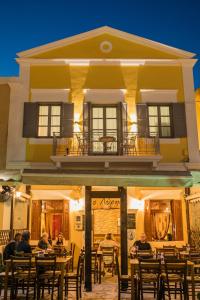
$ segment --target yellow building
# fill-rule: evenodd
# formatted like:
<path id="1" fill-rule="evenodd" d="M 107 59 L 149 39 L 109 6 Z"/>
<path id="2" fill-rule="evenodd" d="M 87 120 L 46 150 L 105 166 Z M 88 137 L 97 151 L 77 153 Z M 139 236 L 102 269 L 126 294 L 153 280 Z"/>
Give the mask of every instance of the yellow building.
<path id="1" fill-rule="evenodd" d="M 63 231 L 66 239 L 70 242 L 74 242 L 79 250 L 87 242 L 86 249 L 92 242 L 97 243 L 104 237 L 106 232 L 112 232 L 123 246 L 121 250 L 126 259 L 128 250 L 127 239 L 130 245 L 145 231 L 153 246 L 165 243 L 176 244 L 180 246 L 188 242 L 185 195 L 194 183 L 192 172 L 200 170 L 200 162 L 197 121 L 193 79 L 193 67 L 196 63 L 195 54 L 127 33 L 106 26 L 94 30 L 18 53 L 16 60 L 19 64 L 20 76 L 9 80 L 10 96 L 6 165 L 5 173 L 11 170 L 20 172 L 21 179 L 16 184 L 17 188 L 24 196 L 15 196 L 15 212 L 13 228 L 18 229 L 30 228 L 33 240 L 38 239 L 42 231 L 49 231 L 53 240 L 59 231 Z M 8 229 L 9 224 L 0 222 L 2 230 Z M 6 202 L 1 204 L 7 212 Z M 85 234 L 84 227 L 84 215 L 86 215 Z M 93 215 L 93 223 L 91 226 L 91 211 Z M 122 268 L 126 269 L 125 261 Z"/>

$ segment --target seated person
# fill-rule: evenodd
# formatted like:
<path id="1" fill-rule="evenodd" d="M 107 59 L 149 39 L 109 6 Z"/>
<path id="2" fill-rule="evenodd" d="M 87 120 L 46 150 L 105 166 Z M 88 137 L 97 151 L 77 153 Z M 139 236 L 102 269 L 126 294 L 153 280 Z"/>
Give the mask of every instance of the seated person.
<path id="1" fill-rule="evenodd" d="M 59 246 L 63 246 L 64 245 L 64 241 L 63 234 L 60 232 L 57 237 L 56 242 L 56 244 L 54 245 Z"/>
<path id="2" fill-rule="evenodd" d="M 140 237 L 140 240 L 135 241 L 133 245 L 130 250 L 131 255 L 132 254 L 134 254 L 138 251 L 148 251 L 152 250 L 151 247 L 150 243 L 148 241 L 147 243 L 147 238 L 145 233 L 142 233 Z"/>
<path id="3" fill-rule="evenodd" d="M 22 238 L 20 242 L 18 244 L 16 248 L 16 251 L 19 252 L 28 253 L 26 254 L 32 253 L 31 247 L 29 243 L 30 239 L 30 232 L 28 231 L 24 231 L 22 234 Z"/>
<path id="4" fill-rule="evenodd" d="M 21 241 L 22 235 L 21 233 L 16 233 L 13 241 L 12 239 L 6 246 L 3 253 L 3 259 L 4 261 L 8 259 L 10 259 L 10 257 L 15 255 L 15 252 L 20 241 Z"/>
<path id="5" fill-rule="evenodd" d="M 99 247 L 101 249 L 105 247 L 106 248 L 112 247 L 115 249 L 113 250 L 118 250 L 119 246 L 117 242 L 113 239 L 113 237 L 111 233 L 110 233 L 106 234 L 106 235 L 104 240 L 100 242 Z"/>
<path id="6" fill-rule="evenodd" d="M 49 238 L 48 233 L 44 232 L 42 235 L 42 236 L 39 242 L 38 243 L 38 247 L 43 250 L 51 249 L 52 248 L 49 242 Z"/>

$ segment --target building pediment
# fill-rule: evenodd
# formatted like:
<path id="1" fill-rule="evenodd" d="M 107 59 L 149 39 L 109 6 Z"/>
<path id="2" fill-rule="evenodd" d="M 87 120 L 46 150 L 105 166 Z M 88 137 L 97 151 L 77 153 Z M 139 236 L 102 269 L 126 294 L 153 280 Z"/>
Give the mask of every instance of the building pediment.
<path id="1" fill-rule="evenodd" d="M 25 51 L 18 53 L 19 58 L 28 58 L 51 59 L 67 58 L 72 59 L 97 58 L 104 59 L 102 58 L 125 59 L 165 59 L 188 58 L 192 58 L 195 54 L 156 42 L 106 26 L 70 37 Z"/>

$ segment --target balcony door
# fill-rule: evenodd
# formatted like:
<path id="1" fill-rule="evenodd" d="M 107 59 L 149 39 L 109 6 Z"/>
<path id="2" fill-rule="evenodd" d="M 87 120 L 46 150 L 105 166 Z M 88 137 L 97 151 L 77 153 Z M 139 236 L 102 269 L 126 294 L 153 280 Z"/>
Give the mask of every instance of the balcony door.
<path id="1" fill-rule="evenodd" d="M 91 108 L 90 140 L 92 154 L 101 155 L 116 155 L 118 152 L 119 128 L 119 112 L 116 106 L 110 106 L 92 105 Z"/>

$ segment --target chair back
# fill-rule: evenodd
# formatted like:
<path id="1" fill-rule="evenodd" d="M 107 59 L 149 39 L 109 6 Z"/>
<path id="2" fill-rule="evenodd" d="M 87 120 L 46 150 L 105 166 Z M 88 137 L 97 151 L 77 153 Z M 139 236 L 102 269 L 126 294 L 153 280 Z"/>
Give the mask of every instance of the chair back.
<path id="1" fill-rule="evenodd" d="M 187 260 L 179 259 L 171 259 L 165 258 L 165 271 L 167 279 L 168 282 L 169 280 L 169 274 L 173 274 L 177 279 L 178 277 L 180 281 L 182 281 L 186 282 L 187 272 Z"/>
<path id="2" fill-rule="evenodd" d="M 155 259 L 145 259 L 139 258 L 139 276 L 141 281 L 143 281 L 147 279 L 147 276 L 146 276 L 148 273 L 148 280 L 152 279 L 152 281 L 158 281 L 160 277 L 161 271 L 161 260 Z"/>
<path id="3" fill-rule="evenodd" d="M 36 256 L 35 258 L 36 268 L 36 273 L 38 279 L 42 273 L 43 274 L 50 271 L 51 273 L 51 277 L 55 278 L 56 266 L 56 256 L 54 255 L 49 255 L 45 257 Z"/>
<path id="4" fill-rule="evenodd" d="M 27 277 L 25 278 L 30 279 L 31 263 L 31 256 L 27 257 L 17 256 L 11 256 L 11 269 L 12 277 L 16 277 L 16 273 L 22 275 L 24 271 L 25 272 L 26 272 Z"/>
<path id="5" fill-rule="evenodd" d="M 95 267 L 97 264 L 97 250 L 92 250 L 91 253 L 92 267 L 92 268 L 96 268 Z"/>
<path id="6" fill-rule="evenodd" d="M 82 278 L 84 270 L 84 266 L 85 256 L 84 254 L 80 254 L 78 260 L 77 271 L 77 275 L 81 277 L 79 278 Z"/>
<path id="7" fill-rule="evenodd" d="M 137 258 L 142 258 L 146 259 L 149 258 L 149 259 L 153 258 L 153 255 L 152 250 L 137 250 L 136 255 Z"/>
<path id="8" fill-rule="evenodd" d="M 101 250 L 102 248 L 102 252 L 103 260 L 104 264 L 109 264 L 107 265 L 114 263 L 114 247 L 102 247 Z"/>

